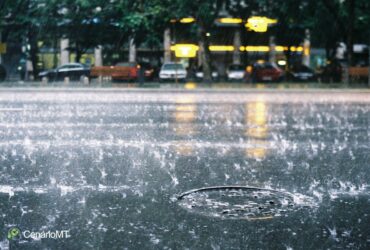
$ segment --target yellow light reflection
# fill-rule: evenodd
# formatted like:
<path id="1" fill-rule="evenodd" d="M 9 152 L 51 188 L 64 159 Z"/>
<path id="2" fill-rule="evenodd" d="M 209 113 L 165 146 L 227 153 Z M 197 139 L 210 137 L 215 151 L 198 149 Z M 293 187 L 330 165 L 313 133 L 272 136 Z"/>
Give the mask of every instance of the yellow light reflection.
<path id="1" fill-rule="evenodd" d="M 183 136 L 192 135 L 196 133 L 195 121 L 197 116 L 197 106 L 192 96 L 183 96 L 176 101 L 176 106 L 173 115 L 174 119 L 173 130 L 177 136 Z M 182 155 L 190 155 L 193 151 L 193 146 L 191 142 L 187 142 L 182 140 L 183 141 L 177 141 L 174 146 L 176 152 Z"/>
<path id="2" fill-rule="evenodd" d="M 193 82 L 189 82 L 185 84 L 184 88 L 187 89 L 196 89 L 197 88 L 197 84 Z"/>
<path id="3" fill-rule="evenodd" d="M 268 135 L 268 128 L 267 124 L 268 112 L 266 104 L 262 99 L 260 101 L 248 103 L 246 105 L 245 123 L 247 126 L 245 134 L 249 139 L 250 144 L 254 146 L 246 149 L 246 156 L 254 158 L 262 158 L 266 155 L 267 151 L 266 146 L 267 144 L 266 139 Z"/>
<path id="4" fill-rule="evenodd" d="M 263 158 L 266 156 L 267 152 L 266 145 L 267 147 L 267 142 L 263 140 L 250 140 L 252 141 L 248 141 L 254 146 L 246 149 L 246 154 L 247 156 L 252 158 L 259 159 Z"/>

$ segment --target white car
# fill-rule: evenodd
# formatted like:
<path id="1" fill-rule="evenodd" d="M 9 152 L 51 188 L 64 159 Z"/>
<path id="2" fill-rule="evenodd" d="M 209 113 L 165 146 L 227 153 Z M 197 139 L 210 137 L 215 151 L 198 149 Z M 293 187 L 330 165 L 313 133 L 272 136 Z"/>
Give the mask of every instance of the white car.
<path id="1" fill-rule="evenodd" d="M 246 75 L 246 71 L 244 67 L 241 65 L 233 64 L 229 66 L 226 73 L 227 73 L 227 79 L 230 81 L 237 80 L 241 80 L 245 79 Z"/>
<path id="2" fill-rule="evenodd" d="M 160 81 L 170 80 L 174 80 L 185 81 L 185 80 L 187 76 L 187 72 L 185 68 L 182 64 L 178 63 L 167 63 L 163 64 L 159 73 L 159 77 Z"/>

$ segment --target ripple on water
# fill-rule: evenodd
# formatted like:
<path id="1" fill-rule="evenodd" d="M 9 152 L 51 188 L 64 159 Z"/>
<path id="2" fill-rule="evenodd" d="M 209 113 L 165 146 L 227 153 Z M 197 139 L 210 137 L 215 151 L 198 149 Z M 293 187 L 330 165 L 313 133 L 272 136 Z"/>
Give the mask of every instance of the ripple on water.
<path id="1" fill-rule="evenodd" d="M 314 201 L 309 197 L 298 194 L 292 194 L 285 192 L 276 190 L 253 187 L 239 186 L 220 186 L 197 189 L 186 192 L 178 196 L 177 200 L 179 205 L 183 208 L 192 213 L 224 219 L 236 219 L 257 220 L 272 219 L 276 217 L 284 216 L 291 212 L 303 207 L 314 207 Z"/>

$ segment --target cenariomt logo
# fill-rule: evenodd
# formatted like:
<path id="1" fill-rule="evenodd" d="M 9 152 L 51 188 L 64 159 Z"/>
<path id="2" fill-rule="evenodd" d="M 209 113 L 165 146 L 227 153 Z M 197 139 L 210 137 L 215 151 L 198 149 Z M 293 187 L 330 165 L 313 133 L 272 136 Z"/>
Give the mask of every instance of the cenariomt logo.
<path id="1" fill-rule="evenodd" d="M 22 238 L 27 239 L 60 239 L 69 238 L 71 237 L 70 232 L 69 230 L 65 230 L 47 231 L 34 232 L 29 230 L 25 230 L 21 231 L 18 227 L 13 227 L 8 230 L 7 237 L 7 239 L 11 241 L 16 240 L 18 240 Z"/>

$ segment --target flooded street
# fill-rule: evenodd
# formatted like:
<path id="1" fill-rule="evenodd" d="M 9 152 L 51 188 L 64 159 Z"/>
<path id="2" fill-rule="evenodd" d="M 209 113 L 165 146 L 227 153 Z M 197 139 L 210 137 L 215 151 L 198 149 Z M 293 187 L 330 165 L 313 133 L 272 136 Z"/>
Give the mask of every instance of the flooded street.
<path id="1" fill-rule="evenodd" d="M 1 89 L 0 97 L 0 249 L 277 249 L 370 249 L 370 92 L 324 90 L 270 91 L 257 90 L 215 91 L 170 91 L 95 89 L 53 89 L 25 90 Z M 70 230 L 70 237 L 65 239 L 22 239 L 10 242 L 6 240 L 7 228 L 17 227 L 21 230 L 40 231 Z M 195 189 L 220 186 L 233 188 L 220 191 L 184 193 Z M 257 188 L 245 190 L 234 186 Z"/>

